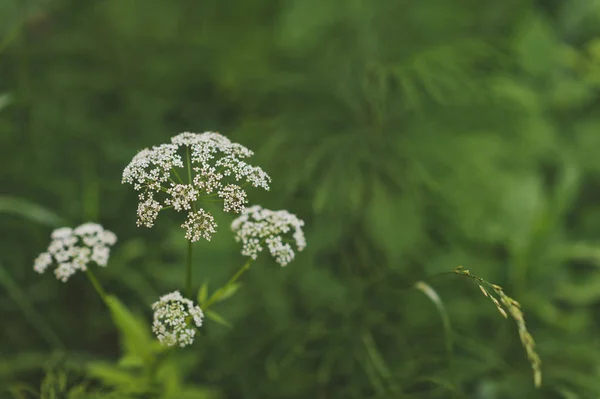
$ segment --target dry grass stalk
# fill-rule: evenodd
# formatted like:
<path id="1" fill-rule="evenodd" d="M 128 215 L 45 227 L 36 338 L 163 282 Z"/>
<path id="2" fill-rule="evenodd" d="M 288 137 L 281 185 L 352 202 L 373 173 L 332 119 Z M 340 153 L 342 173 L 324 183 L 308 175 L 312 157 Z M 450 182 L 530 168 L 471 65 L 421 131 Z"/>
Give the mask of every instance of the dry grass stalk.
<path id="1" fill-rule="evenodd" d="M 533 338 L 527 329 L 523 313 L 518 302 L 505 294 L 501 286 L 489 282 L 480 277 L 476 276 L 472 274 L 461 266 L 459 266 L 454 271 L 456 274 L 468 277 L 477 281 L 480 289 L 485 296 L 490 298 L 500 313 L 506 318 L 508 317 L 507 311 L 516 322 L 518 329 L 521 341 L 525 349 L 533 370 L 534 380 L 535 387 L 541 386 L 542 379 L 541 362 L 539 355 L 535 352 L 535 343 Z M 490 292 L 485 287 L 491 288 Z"/>

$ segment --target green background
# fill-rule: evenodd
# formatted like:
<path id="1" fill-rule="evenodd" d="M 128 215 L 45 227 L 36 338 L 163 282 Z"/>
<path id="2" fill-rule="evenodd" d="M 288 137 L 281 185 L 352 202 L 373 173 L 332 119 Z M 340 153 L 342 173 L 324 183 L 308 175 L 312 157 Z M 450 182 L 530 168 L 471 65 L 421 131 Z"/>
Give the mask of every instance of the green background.
<path id="1" fill-rule="evenodd" d="M 0 0 L 0 398 L 63 398 L 506 398 L 600 398 L 600 5 L 597 1 L 461 0 L 237 0 L 226 1 L 104 0 Z M 263 256 L 243 278 L 244 286 L 236 295 L 216 308 L 234 327 L 228 328 L 207 320 L 205 333 L 188 349 L 156 355 L 157 364 L 170 364 L 156 374 L 134 356 L 117 363 L 124 354 L 149 351 L 150 304 L 160 295 L 182 287 L 185 243 L 177 214 L 164 213 L 153 229 L 136 228 L 136 193 L 120 183 L 122 170 L 139 149 L 166 142 L 180 131 L 218 131 L 256 151 L 253 160 L 273 177 L 271 192 L 251 191 L 251 202 L 295 213 L 306 221 L 307 248 L 285 269 Z M 32 271 L 33 259 L 46 248 L 52 228 L 90 221 L 101 223 L 120 237 L 108 268 L 96 271 L 100 280 L 141 322 L 112 316 L 82 274 L 64 283 Z M 461 265 L 503 287 L 506 293 L 520 301 L 543 364 L 544 384 L 535 390 L 530 367 L 512 320 L 504 320 L 470 280 L 452 274 L 427 278 Z M 196 244 L 194 270 L 197 288 L 207 278 L 211 290 L 224 283 L 244 261 L 227 227 L 233 218 L 218 213 L 219 232 L 211 243 Z M 452 323 L 452 333 L 445 332 L 435 305 L 412 284 L 425 279 L 439 294 Z M 447 340 L 453 340 L 453 356 L 446 352 Z"/>

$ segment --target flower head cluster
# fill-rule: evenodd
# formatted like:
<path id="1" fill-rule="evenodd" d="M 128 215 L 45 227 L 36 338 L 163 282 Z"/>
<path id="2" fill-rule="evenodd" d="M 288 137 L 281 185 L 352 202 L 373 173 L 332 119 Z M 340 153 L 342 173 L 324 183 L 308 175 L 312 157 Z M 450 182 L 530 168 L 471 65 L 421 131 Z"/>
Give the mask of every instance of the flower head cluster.
<path id="1" fill-rule="evenodd" d="M 224 212 L 241 213 L 247 204 L 247 194 L 242 185 L 247 184 L 269 190 L 270 177 L 259 167 L 248 164 L 245 160 L 252 156 L 253 152 L 240 144 L 231 142 L 228 138 L 216 132 L 194 133 L 185 132 L 171 138 L 171 143 L 144 149 L 135 156 L 123 172 L 122 183 L 132 184 L 135 190 L 140 191 L 137 215 L 137 226 L 152 227 L 160 211 L 169 206 L 179 212 L 184 211 L 189 213 L 187 220 L 182 226 L 187 232 L 185 237 L 192 237 L 210 239 L 216 227 L 211 215 L 199 208 L 196 203 L 205 199 L 222 200 Z M 204 221 L 206 215 L 210 216 L 211 222 L 196 223 L 200 215 Z"/>
<path id="2" fill-rule="evenodd" d="M 296 216 L 284 210 L 274 211 L 263 208 L 259 206 L 253 206 L 245 209 L 241 215 L 233 221 L 231 228 L 236 234 L 236 241 L 242 242 L 242 255 L 255 259 L 264 248 L 265 245 L 270 253 L 281 266 L 287 265 L 294 257 L 294 251 L 289 242 L 295 242 L 298 251 L 302 251 L 306 246 L 306 240 L 302 229 L 304 222 Z"/>
<path id="3" fill-rule="evenodd" d="M 40 254 L 36 259 L 34 263 L 34 270 L 39 273 L 43 273 L 55 261 L 58 265 L 54 271 L 57 278 L 65 283 L 77 270 L 86 271 L 88 265 L 91 261 L 102 267 L 107 265 L 110 254 L 110 247 L 116 243 L 117 239 L 116 235 L 112 232 L 104 229 L 101 225 L 94 223 L 85 223 L 74 229 L 67 227 L 60 228 L 53 231 L 51 235 L 52 240 L 46 251 Z"/>
<path id="4" fill-rule="evenodd" d="M 176 291 L 163 296 L 151 306 L 154 311 L 152 328 L 158 339 L 163 345 L 184 347 L 193 343 L 196 332 L 195 327 L 201 327 L 204 315 L 200 307 L 195 305 L 190 299 L 183 298 L 179 291 Z"/>
<path id="5" fill-rule="evenodd" d="M 210 242 L 212 236 L 216 231 L 216 223 L 212 215 L 201 208 L 198 212 L 190 212 L 186 220 L 182 226 L 186 231 L 185 237 L 192 242 L 196 242 L 201 238 L 203 238 Z"/>

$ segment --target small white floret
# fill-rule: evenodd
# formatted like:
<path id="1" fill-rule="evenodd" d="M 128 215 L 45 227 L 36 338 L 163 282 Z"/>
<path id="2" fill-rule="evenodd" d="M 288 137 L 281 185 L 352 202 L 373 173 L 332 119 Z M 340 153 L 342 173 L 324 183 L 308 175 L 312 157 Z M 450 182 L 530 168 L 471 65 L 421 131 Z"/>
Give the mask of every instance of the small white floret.
<path id="1" fill-rule="evenodd" d="M 106 266 L 110 256 L 110 247 L 116 243 L 117 239 L 116 235 L 112 232 L 104 229 L 101 225 L 94 223 L 85 223 L 74 229 L 67 227 L 60 228 L 53 231 L 51 235 L 52 240 L 49 245 L 46 252 L 41 253 L 34 261 L 34 270 L 39 273 L 42 273 L 55 262 L 57 265 L 54 271 L 57 278 L 61 281 L 65 282 L 74 274 L 79 270 L 83 271 L 87 270 L 89 263 L 93 262 L 100 266 Z"/>
<path id="2" fill-rule="evenodd" d="M 295 243 L 297 250 L 301 251 L 307 246 L 303 230 L 304 222 L 296 216 L 284 210 L 274 211 L 257 206 L 252 206 L 244 210 L 241 215 L 232 222 L 231 228 L 236 233 L 235 240 L 242 243 L 242 255 L 256 259 L 258 255 L 263 249 L 263 243 L 267 247 L 271 255 L 280 266 L 285 266 L 294 259 L 295 254 L 290 242 Z"/>
<path id="3" fill-rule="evenodd" d="M 154 311 L 152 329 L 158 340 L 165 346 L 177 346 L 184 347 L 193 343 L 194 338 L 196 334 L 196 329 L 202 326 L 204 316 L 202 310 L 190 300 L 182 297 L 178 290 L 162 297 L 151 306 Z"/>

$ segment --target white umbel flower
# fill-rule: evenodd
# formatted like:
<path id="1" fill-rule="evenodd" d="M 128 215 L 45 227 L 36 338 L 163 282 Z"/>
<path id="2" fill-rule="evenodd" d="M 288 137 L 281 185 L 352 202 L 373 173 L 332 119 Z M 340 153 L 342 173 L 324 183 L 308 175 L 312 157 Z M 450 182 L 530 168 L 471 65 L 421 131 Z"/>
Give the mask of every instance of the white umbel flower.
<path id="1" fill-rule="evenodd" d="M 256 205 L 245 209 L 240 216 L 233 221 L 231 228 L 236 233 L 235 240 L 242 243 L 242 255 L 256 259 L 259 253 L 263 251 L 263 243 L 268 248 L 269 252 L 280 266 L 285 266 L 294 259 L 295 254 L 290 242 L 294 242 L 298 251 L 302 251 L 307 245 L 303 231 L 304 222 L 296 216 L 284 210 L 274 211 L 266 209 Z"/>
<path id="2" fill-rule="evenodd" d="M 148 189 L 154 191 L 160 190 L 161 184 L 168 181 L 171 174 L 171 170 L 175 167 L 183 167 L 183 161 L 177 152 L 180 146 L 173 144 L 162 144 L 148 149 L 143 149 L 136 155 L 125 169 L 122 178 L 122 182 L 132 184 L 136 190 Z"/>
<path id="3" fill-rule="evenodd" d="M 137 214 L 138 217 L 136 222 L 138 227 L 143 226 L 150 228 L 153 226 L 156 219 L 159 213 L 162 209 L 162 205 L 157 201 L 153 197 L 151 193 L 145 195 L 145 193 L 141 193 L 139 196 L 140 201 L 138 205 Z"/>
<path id="4" fill-rule="evenodd" d="M 52 240 L 48 247 L 46 252 L 41 253 L 34 261 L 34 270 L 39 273 L 43 273 L 50 266 L 55 262 L 58 264 L 54 272 L 58 280 L 65 282 L 74 274 L 79 270 L 86 271 L 89 263 L 93 262 L 100 266 L 106 266 L 110 256 L 110 247 L 116 243 L 117 239 L 116 235 L 112 232 L 104 229 L 101 225 L 94 223 L 85 223 L 74 229 L 67 227 L 60 228 L 53 231 L 51 235 Z"/>
<path id="5" fill-rule="evenodd" d="M 252 151 L 240 144 L 231 142 L 227 137 L 215 132 L 194 133 L 184 132 L 171 138 L 171 143 L 144 149 L 135 156 L 123 172 L 122 183 L 132 184 L 135 190 L 140 192 L 137 219 L 137 226 L 152 227 L 160 211 L 171 207 L 179 212 L 183 211 L 188 212 L 188 221 L 184 225 L 188 237 L 199 237 L 190 233 L 189 221 L 209 213 L 202 211 L 202 201 L 207 200 L 211 202 L 222 200 L 224 212 L 242 213 L 247 201 L 247 194 L 243 186 L 247 184 L 269 190 L 270 178 L 261 168 L 247 163 L 247 159 L 253 155 Z"/>
<path id="6" fill-rule="evenodd" d="M 232 211 L 236 213 L 239 213 L 243 211 L 247 202 L 247 195 L 245 191 L 238 186 L 233 184 L 229 184 L 221 189 L 218 193 L 218 196 L 224 200 L 224 210 L 227 212 Z"/>
<path id="7" fill-rule="evenodd" d="M 198 199 L 198 190 L 195 189 L 194 186 L 187 184 L 171 184 L 171 188 L 167 189 L 167 193 L 171 196 L 165 200 L 165 204 L 173 206 L 176 211 L 189 210 L 192 208 L 192 204 Z"/>
<path id="8" fill-rule="evenodd" d="M 182 297 L 179 291 L 176 291 L 163 296 L 151 306 L 154 311 L 152 330 L 162 344 L 169 347 L 176 346 L 184 347 L 193 343 L 197 328 L 201 327 L 204 315 L 201 309 L 190 300 Z"/>
<path id="9" fill-rule="evenodd" d="M 212 215 L 202 209 L 198 211 L 189 213 L 186 222 L 182 226 L 186 231 L 185 237 L 192 242 L 196 242 L 201 238 L 203 238 L 210 242 L 212 236 L 216 231 L 217 226 Z"/>

